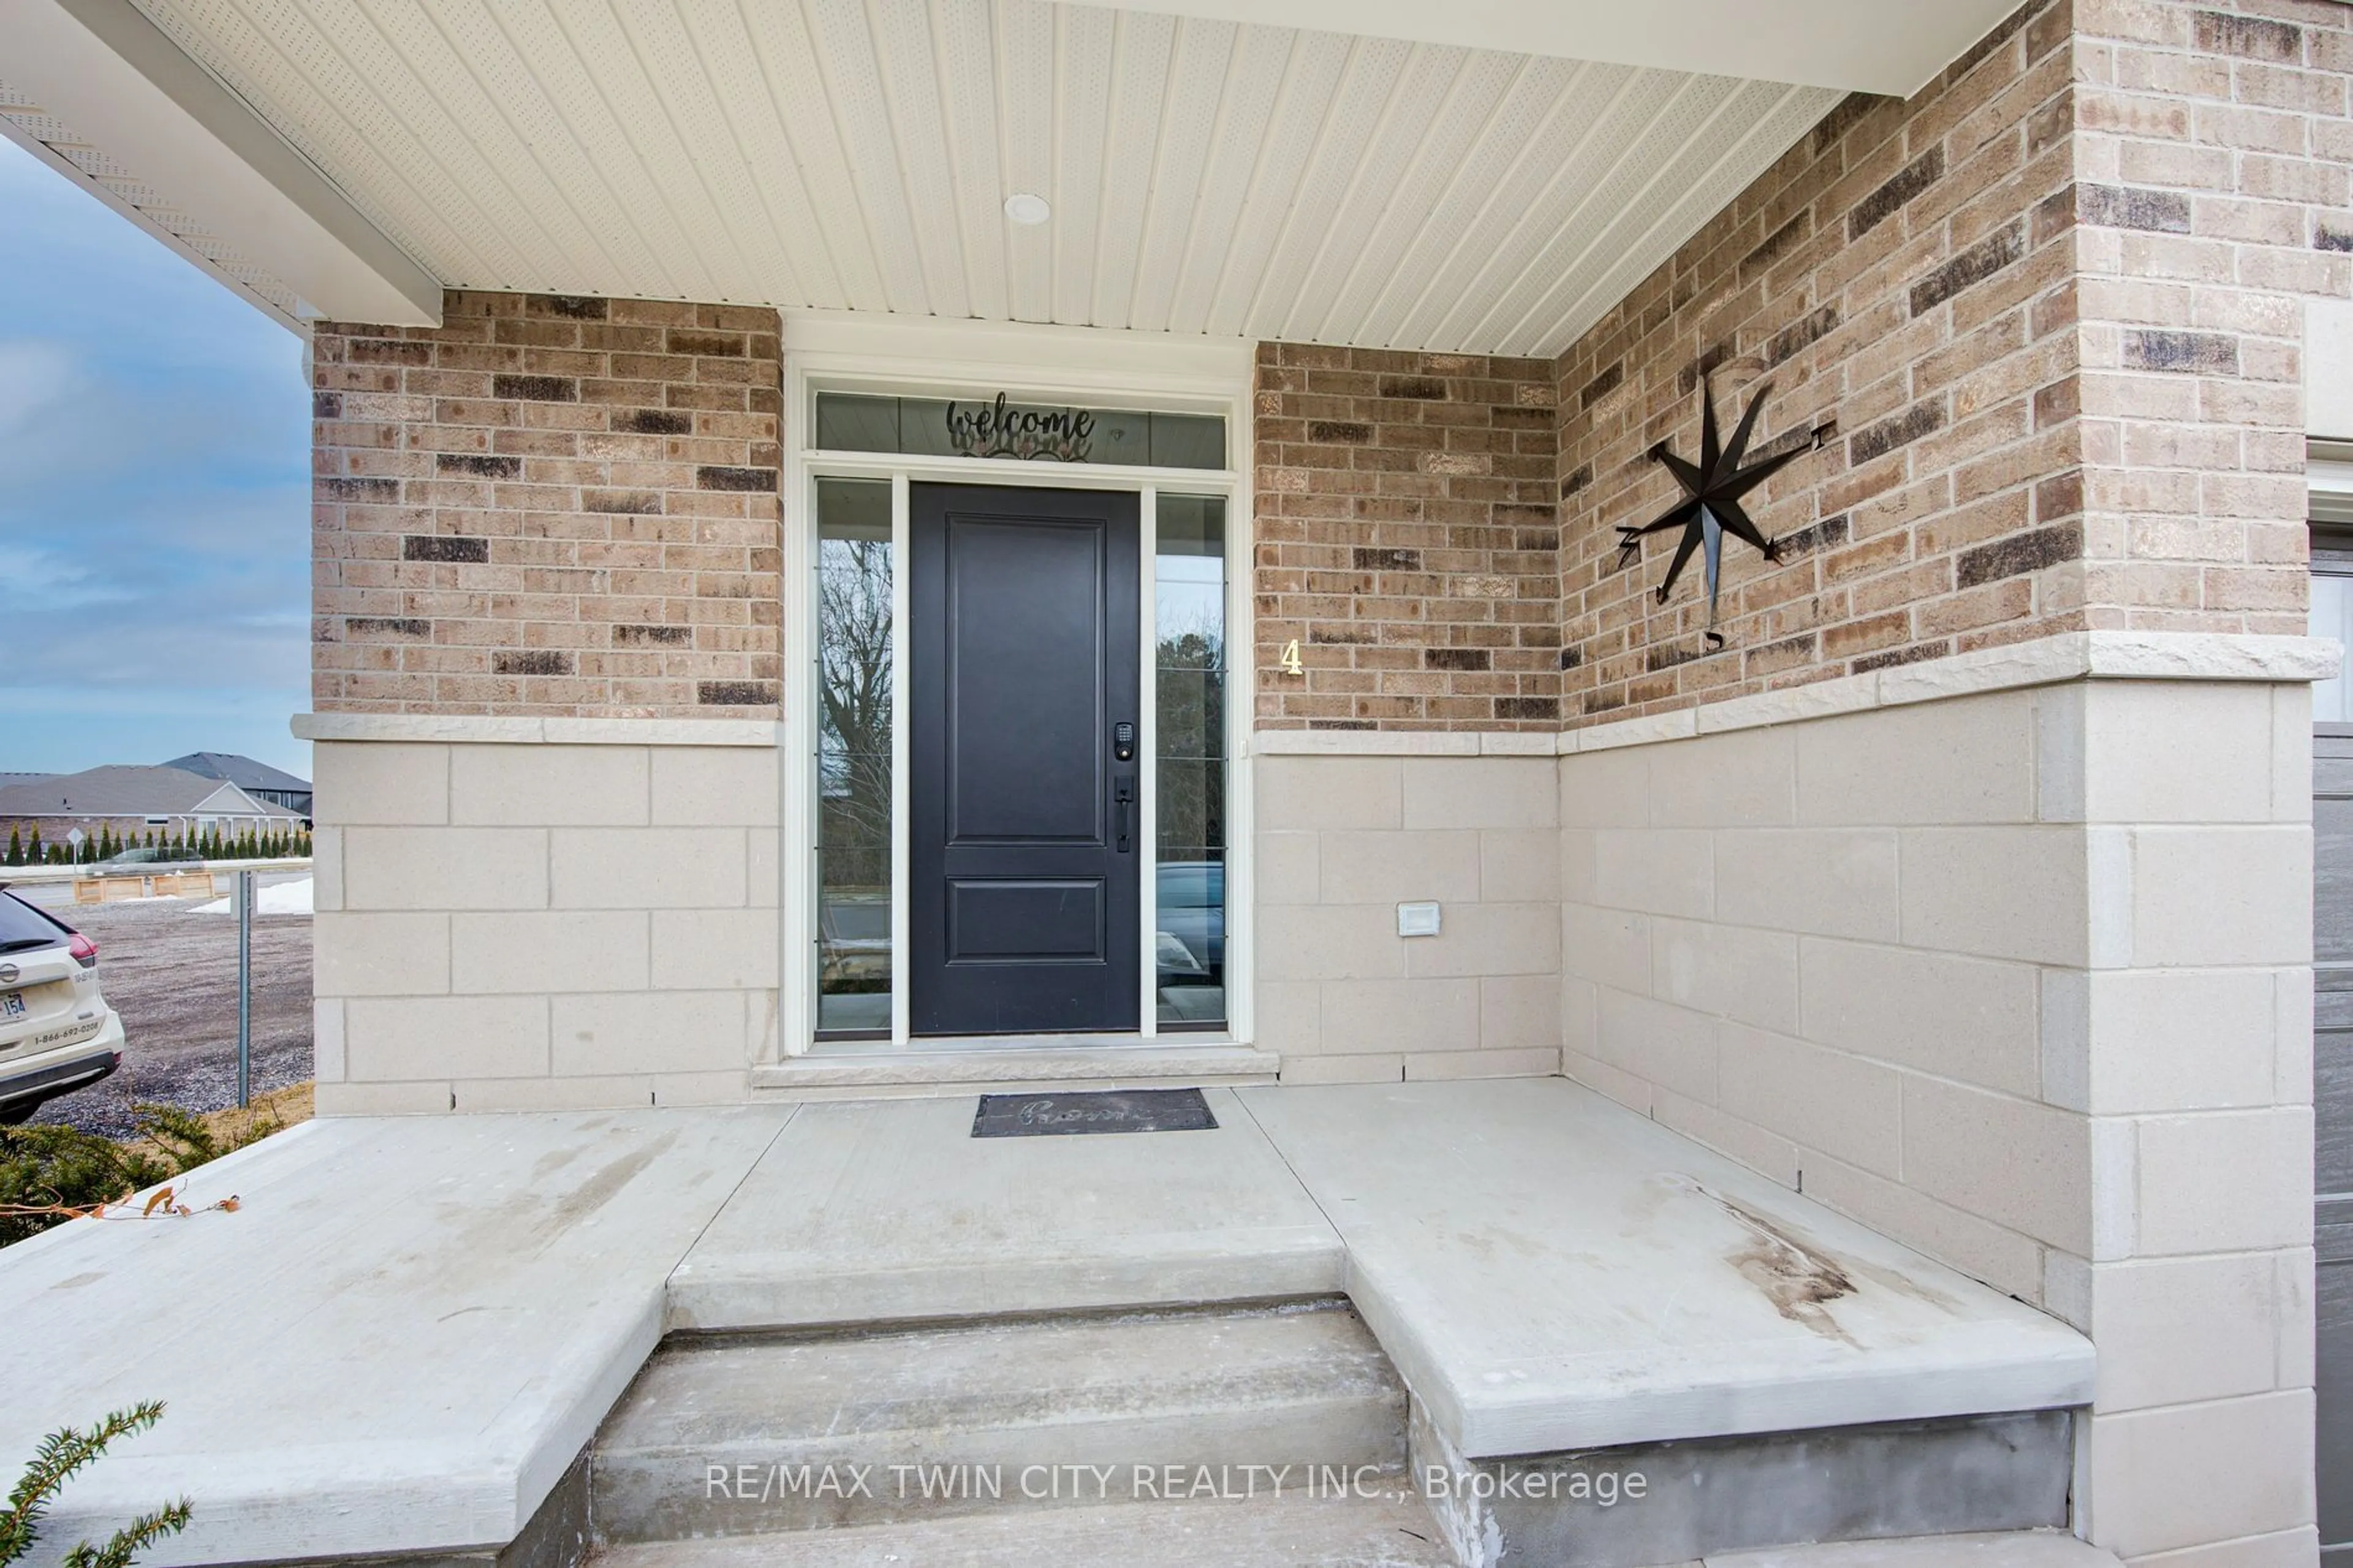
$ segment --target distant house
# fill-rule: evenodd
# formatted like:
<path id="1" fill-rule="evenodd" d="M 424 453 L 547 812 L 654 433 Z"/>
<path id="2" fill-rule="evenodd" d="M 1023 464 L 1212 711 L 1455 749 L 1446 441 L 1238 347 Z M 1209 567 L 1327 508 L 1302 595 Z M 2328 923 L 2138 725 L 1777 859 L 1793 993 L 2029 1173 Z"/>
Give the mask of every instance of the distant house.
<path id="1" fill-rule="evenodd" d="M 312 785 L 310 782 L 241 754 L 200 752 L 169 761 L 162 765 L 234 784 L 255 798 L 283 807 L 307 819 L 311 816 Z"/>
<path id="2" fill-rule="evenodd" d="M 37 827 L 44 843 L 77 842 L 76 833 L 88 839 L 109 826 L 118 839 L 134 839 L 149 834 L 188 837 L 210 831 L 230 836 L 301 829 L 304 815 L 274 802 L 259 799 L 234 783 L 174 766 L 108 765 L 68 774 L 0 776 L 0 842 L 12 828 L 28 839 Z"/>

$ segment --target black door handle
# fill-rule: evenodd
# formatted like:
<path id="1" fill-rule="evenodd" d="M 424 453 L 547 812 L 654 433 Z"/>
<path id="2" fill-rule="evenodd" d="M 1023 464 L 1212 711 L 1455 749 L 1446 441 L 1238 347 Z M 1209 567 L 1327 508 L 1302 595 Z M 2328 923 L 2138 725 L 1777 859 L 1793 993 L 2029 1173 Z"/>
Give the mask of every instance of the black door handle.
<path id="1" fill-rule="evenodd" d="M 1132 820 L 1136 795 L 1136 782 L 1131 777 L 1121 777 L 1114 780 L 1114 799 L 1117 809 L 1116 823 L 1116 850 L 1123 854 L 1131 853 Z"/>

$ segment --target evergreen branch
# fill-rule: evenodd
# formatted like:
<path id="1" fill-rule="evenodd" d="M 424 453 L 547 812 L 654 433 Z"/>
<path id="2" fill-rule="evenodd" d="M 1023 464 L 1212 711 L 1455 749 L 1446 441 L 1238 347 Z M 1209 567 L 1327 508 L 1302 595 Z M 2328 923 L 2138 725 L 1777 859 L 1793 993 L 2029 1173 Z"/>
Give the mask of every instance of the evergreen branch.
<path id="1" fill-rule="evenodd" d="M 193 1503 L 185 1497 L 153 1512 L 137 1517 L 130 1525 L 117 1531 L 101 1549 L 85 1542 L 76 1546 L 63 1560 L 62 1568 L 128 1568 L 135 1553 L 164 1536 L 179 1532 L 185 1528 L 193 1514 Z"/>
<path id="2" fill-rule="evenodd" d="M 38 1534 L 41 1520 L 63 1485 L 101 1456 L 113 1439 L 144 1431 L 160 1419 L 165 1406 L 159 1401 L 143 1401 L 129 1408 L 109 1414 L 87 1433 L 67 1426 L 43 1438 L 31 1463 L 9 1493 L 7 1509 L 0 1510 L 0 1565 L 15 1562 L 28 1553 Z"/>

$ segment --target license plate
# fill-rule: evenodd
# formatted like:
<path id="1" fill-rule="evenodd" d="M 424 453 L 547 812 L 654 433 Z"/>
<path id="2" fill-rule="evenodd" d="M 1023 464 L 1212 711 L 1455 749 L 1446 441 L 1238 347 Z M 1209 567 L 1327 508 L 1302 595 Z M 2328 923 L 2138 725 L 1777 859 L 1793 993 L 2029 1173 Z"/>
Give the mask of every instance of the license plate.
<path id="1" fill-rule="evenodd" d="M 16 1018 L 26 1016 L 28 1011 L 20 991 L 0 992 L 0 1019 Z"/>

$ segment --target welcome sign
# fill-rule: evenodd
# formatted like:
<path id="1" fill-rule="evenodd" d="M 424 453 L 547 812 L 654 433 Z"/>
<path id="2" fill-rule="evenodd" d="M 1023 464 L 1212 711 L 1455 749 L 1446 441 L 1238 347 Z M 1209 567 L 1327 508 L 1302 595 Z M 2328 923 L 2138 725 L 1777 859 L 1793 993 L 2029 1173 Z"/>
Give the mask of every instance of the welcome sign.
<path id="1" fill-rule="evenodd" d="M 816 395 L 817 448 L 822 451 L 903 453 L 910 456 L 1054 461 L 1070 464 L 1219 469 L 1227 464 L 1227 421 L 1218 415 L 1127 408 L 1016 403 L 1002 391 L 983 401 L 877 395 L 824 390 Z"/>
<path id="2" fill-rule="evenodd" d="M 944 416 L 951 446 L 958 455 L 993 458 L 1038 459 L 1075 463 L 1087 461 L 1096 416 L 1087 410 L 1073 408 L 1054 409 L 1010 405 L 1007 395 L 1000 391 L 992 403 L 975 405 L 948 402 Z"/>

